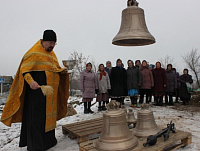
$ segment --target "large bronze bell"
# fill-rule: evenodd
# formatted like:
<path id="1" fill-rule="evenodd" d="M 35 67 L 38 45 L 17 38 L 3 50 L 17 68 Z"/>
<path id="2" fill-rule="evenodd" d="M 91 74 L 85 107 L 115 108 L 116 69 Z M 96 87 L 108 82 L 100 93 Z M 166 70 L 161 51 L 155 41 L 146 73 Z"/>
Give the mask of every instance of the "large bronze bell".
<path id="1" fill-rule="evenodd" d="M 138 144 L 138 140 L 131 132 L 128 128 L 127 121 L 125 115 L 125 113 L 123 109 L 119 109 L 119 106 L 120 104 L 114 100 L 112 100 L 107 106 L 108 110 L 103 114 L 103 127 L 102 134 L 96 142 L 95 144 L 95 148 L 99 151 L 129 151 L 135 148 Z"/>
<path id="2" fill-rule="evenodd" d="M 137 120 L 136 127 L 133 131 L 133 134 L 138 137 L 148 137 L 149 135 L 153 135 L 157 134 L 160 130 L 157 125 L 154 118 L 153 113 L 154 112 L 149 109 L 149 105 L 147 104 L 142 104 L 141 107 L 142 107 L 141 110 L 138 111 L 137 116 Z"/>
<path id="3" fill-rule="evenodd" d="M 122 17 L 121 26 L 119 31 L 112 41 L 112 44 L 122 46 L 140 46 L 147 45 L 155 43 L 155 39 L 150 33 L 147 28 L 145 21 L 144 12 L 144 10 L 138 7 L 138 2 L 135 0 L 128 0 L 127 4 L 128 6 L 127 8 L 122 11 Z"/>

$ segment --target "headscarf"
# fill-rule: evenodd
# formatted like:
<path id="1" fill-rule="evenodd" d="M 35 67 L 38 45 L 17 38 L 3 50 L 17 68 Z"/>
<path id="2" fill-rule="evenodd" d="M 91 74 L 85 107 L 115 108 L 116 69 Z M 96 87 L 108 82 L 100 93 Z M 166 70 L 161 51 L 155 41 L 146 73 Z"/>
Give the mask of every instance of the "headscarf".
<path id="1" fill-rule="evenodd" d="M 128 60 L 127 63 L 128 66 L 129 61 L 133 62 L 132 63 L 132 68 L 134 66 L 134 62 L 131 60 Z M 129 66 L 128 67 L 129 69 Z"/>
<path id="2" fill-rule="evenodd" d="M 92 68 L 92 64 L 90 62 L 86 64 L 86 67 L 91 66 Z"/>
<path id="3" fill-rule="evenodd" d="M 100 66 L 104 65 L 103 66 L 105 65 L 101 64 L 99 66 L 100 75 L 100 79 L 98 80 L 102 80 L 102 77 L 105 76 L 106 76 L 106 74 L 105 70 L 101 71 L 100 68 Z"/>
<path id="4" fill-rule="evenodd" d="M 119 69 L 122 70 L 122 66 L 123 64 L 121 59 L 117 59 L 116 63 L 116 67 L 117 67 L 121 68 Z M 117 62 L 120 61 L 121 61 L 121 66 L 118 66 Z"/>

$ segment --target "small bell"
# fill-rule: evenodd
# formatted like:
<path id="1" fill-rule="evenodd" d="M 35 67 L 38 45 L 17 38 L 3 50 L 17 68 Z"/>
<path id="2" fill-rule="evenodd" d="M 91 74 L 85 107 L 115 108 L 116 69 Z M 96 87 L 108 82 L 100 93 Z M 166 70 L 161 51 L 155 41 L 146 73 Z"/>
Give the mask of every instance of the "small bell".
<path id="1" fill-rule="evenodd" d="M 129 111 L 127 115 L 127 121 L 128 125 L 129 125 L 133 124 L 134 126 L 134 128 L 137 121 L 134 115 L 134 113 L 132 109 L 129 109 Z"/>
<path id="2" fill-rule="evenodd" d="M 141 110 L 138 111 L 137 116 L 137 120 L 136 127 L 133 131 L 133 134 L 138 137 L 148 137 L 149 135 L 153 135 L 157 134 L 160 130 L 157 125 L 154 118 L 153 113 L 153 111 L 149 110 L 149 105 L 147 104 L 142 104 L 141 106 Z"/>
<path id="3" fill-rule="evenodd" d="M 144 12 L 144 10 L 138 7 L 138 2 L 135 0 L 128 0 L 127 4 L 128 6 L 127 8 L 122 11 L 122 17 L 121 26 L 119 31 L 112 41 L 112 44 L 122 46 L 138 46 L 149 45 L 155 43 L 155 39 L 150 33 L 147 28 L 145 21 Z"/>

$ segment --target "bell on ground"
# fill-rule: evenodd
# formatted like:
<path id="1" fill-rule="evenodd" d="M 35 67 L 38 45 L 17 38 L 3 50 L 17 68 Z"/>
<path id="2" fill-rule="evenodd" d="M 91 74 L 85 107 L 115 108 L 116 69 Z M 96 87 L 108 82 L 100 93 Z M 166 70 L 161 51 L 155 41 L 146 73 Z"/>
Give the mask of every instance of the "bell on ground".
<path id="1" fill-rule="evenodd" d="M 122 11 L 122 17 L 121 26 L 119 31 L 112 41 L 112 44 L 122 46 L 138 46 L 149 45 L 155 43 L 155 39 L 150 33 L 147 28 L 145 21 L 144 12 L 144 10 L 138 7 L 138 2 L 135 0 L 128 0 L 127 4 L 128 6 L 127 8 Z"/>
<path id="2" fill-rule="evenodd" d="M 130 123 L 136 123 L 137 121 L 134 115 L 134 113 L 132 109 L 129 109 L 129 111 L 127 115 L 127 122 Z"/>
<path id="3" fill-rule="evenodd" d="M 149 135 L 153 135 L 157 134 L 160 130 L 155 122 L 154 116 L 153 115 L 153 111 L 149 110 L 149 105 L 147 104 L 142 104 L 141 107 L 142 107 L 141 110 L 138 111 L 137 115 L 137 119 L 136 128 L 133 130 L 133 134 L 138 137 L 148 137 Z"/>
<path id="4" fill-rule="evenodd" d="M 108 110 L 103 114 L 103 125 L 102 134 L 96 142 L 95 144 L 95 148 L 99 151 L 129 151 L 135 148 L 138 144 L 138 138 L 135 137 L 128 128 L 127 121 L 126 119 L 124 110 L 119 108 L 120 103 L 115 101 L 116 100 L 112 100 L 107 106 Z"/>

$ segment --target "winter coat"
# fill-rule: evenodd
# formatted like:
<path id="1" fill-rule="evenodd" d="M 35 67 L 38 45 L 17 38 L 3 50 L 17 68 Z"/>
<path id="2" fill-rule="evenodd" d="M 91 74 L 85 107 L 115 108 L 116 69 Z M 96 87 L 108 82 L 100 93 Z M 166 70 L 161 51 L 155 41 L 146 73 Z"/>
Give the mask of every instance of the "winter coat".
<path id="1" fill-rule="evenodd" d="M 156 93 L 165 94 L 165 89 L 164 85 L 168 84 L 167 83 L 167 81 L 165 69 L 161 68 L 156 68 L 152 70 L 154 81 L 154 87 L 153 91 L 154 89 L 154 94 Z"/>
<path id="2" fill-rule="evenodd" d="M 180 86 L 179 91 L 179 95 L 181 99 L 181 100 L 186 99 L 188 99 L 189 100 L 191 96 L 189 92 L 188 94 L 187 85 L 186 87 L 186 82 L 190 83 L 191 85 L 193 83 L 192 76 L 188 74 L 186 75 L 184 74 L 179 77 Z"/>
<path id="3" fill-rule="evenodd" d="M 97 83 L 95 73 L 91 70 L 92 71 L 87 71 L 86 69 L 82 71 L 80 79 L 80 89 L 82 92 L 82 97 L 85 98 L 94 98 L 95 96 L 95 89 L 97 89 Z"/>
<path id="4" fill-rule="evenodd" d="M 174 71 L 170 70 L 166 70 L 167 84 L 166 88 L 166 92 L 174 92 L 177 87 L 177 80 L 176 73 Z"/>
<path id="5" fill-rule="evenodd" d="M 121 70 L 120 67 L 117 66 L 112 68 L 111 77 L 110 82 L 111 80 L 111 96 L 125 96 L 127 95 L 127 91 L 126 84 L 127 86 L 126 79 L 127 81 L 126 77 L 127 79 L 126 75 L 126 71 L 122 66 Z"/>
<path id="6" fill-rule="evenodd" d="M 178 90 L 180 86 L 179 77 L 179 73 L 178 72 L 174 73 L 176 74 L 177 82 L 177 88 Z"/>
<path id="7" fill-rule="evenodd" d="M 97 86 L 98 86 L 99 93 L 108 93 L 108 89 L 111 89 L 110 81 L 108 73 L 106 71 L 106 76 L 102 75 L 102 79 L 100 81 L 100 71 L 98 71 L 96 75 Z"/>
<path id="8" fill-rule="evenodd" d="M 128 90 L 133 89 L 139 89 L 139 85 L 137 84 L 141 84 L 141 74 L 138 68 L 134 66 L 130 68 L 129 66 L 126 72 L 127 74 L 127 88 Z"/>
<path id="9" fill-rule="evenodd" d="M 150 89 L 154 86 L 154 82 L 153 75 L 151 69 L 150 69 L 147 67 L 141 67 L 141 70 L 140 70 L 142 77 L 142 82 L 140 88 L 141 89 Z"/>
<path id="10" fill-rule="evenodd" d="M 111 72 L 112 70 L 112 66 L 111 68 L 105 67 L 105 70 L 108 74 L 110 79 Z"/>

